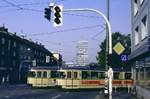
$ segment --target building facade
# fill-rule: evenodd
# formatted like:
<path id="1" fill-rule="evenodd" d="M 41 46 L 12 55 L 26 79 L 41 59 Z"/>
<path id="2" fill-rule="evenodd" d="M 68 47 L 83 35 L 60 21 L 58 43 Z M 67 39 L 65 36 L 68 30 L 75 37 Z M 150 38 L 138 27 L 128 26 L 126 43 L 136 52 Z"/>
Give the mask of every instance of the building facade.
<path id="1" fill-rule="evenodd" d="M 54 57 L 53 54 L 49 51 L 41 44 L 36 43 L 30 40 L 25 39 L 24 37 L 20 37 L 15 34 L 17 33 L 11 33 L 7 31 L 9 30 L 4 27 L 0 27 L 0 83 L 11 83 L 26 82 L 27 72 L 30 67 L 35 66 L 55 66 L 57 65 L 57 61 Z M 50 57 L 49 62 L 46 62 L 46 56 L 48 56 Z"/>
<path id="2" fill-rule="evenodd" d="M 55 58 L 56 61 L 57 59 L 57 66 L 60 66 L 58 67 L 62 66 L 62 55 L 59 53 L 52 53 L 54 58 Z"/>
<path id="3" fill-rule="evenodd" d="M 82 66 L 87 66 L 88 64 L 88 41 L 79 41 L 77 45 L 77 65 Z"/>
<path id="4" fill-rule="evenodd" d="M 135 82 L 135 85 L 137 90 L 137 94 L 139 98 L 145 99 L 149 99 L 150 95 L 150 59 L 150 0 L 131 0 L 131 24 L 132 28 L 131 41 L 131 53 L 129 57 L 129 58 L 132 68 L 133 75 L 132 76 Z"/>

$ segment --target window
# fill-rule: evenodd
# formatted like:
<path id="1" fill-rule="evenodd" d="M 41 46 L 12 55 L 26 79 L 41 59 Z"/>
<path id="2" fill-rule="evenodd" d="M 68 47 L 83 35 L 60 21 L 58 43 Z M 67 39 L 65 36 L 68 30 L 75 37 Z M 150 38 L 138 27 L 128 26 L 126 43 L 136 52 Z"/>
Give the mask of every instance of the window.
<path id="1" fill-rule="evenodd" d="M 71 72 L 67 72 L 67 78 L 71 78 Z"/>
<path id="2" fill-rule="evenodd" d="M 10 50 L 11 42 L 9 39 L 8 44 L 8 50 Z"/>
<path id="3" fill-rule="evenodd" d="M 4 48 L 2 48 L 1 55 L 4 55 L 5 53 Z"/>
<path id="4" fill-rule="evenodd" d="M 125 73 L 125 79 L 131 79 L 131 73 Z"/>
<path id="5" fill-rule="evenodd" d="M 16 52 L 14 50 L 13 55 L 14 56 L 16 56 Z"/>
<path id="6" fill-rule="evenodd" d="M 40 79 L 41 75 L 41 71 L 38 71 L 37 73 L 37 77 L 39 77 Z"/>
<path id="7" fill-rule="evenodd" d="M 47 78 L 47 72 L 45 70 L 43 73 L 43 77 L 46 78 Z"/>
<path id="8" fill-rule="evenodd" d="M 114 76 L 113 74 L 114 78 L 115 79 L 119 79 L 119 72 L 114 72 Z"/>
<path id="9" fill-rule="evenodd" d="M 1 38 L 2 45 L 3 44 L 5 44 L 5 38 Z"/>
<path id="10" fill-rule="evenodd" d="M 89 71 L 82 71 L 82 79 L 89 79 L 90 77 L 89 73 L 87 72 Z"/>
<path id="11" fill-rule="evenodd" d="M 31 77 L 36 77 L 36 73 L 33 71 L 29 71 L 28 76 Z"/>
<path id="12" fill-rule="evenodd" d="M 59 77 L 59 72 L 57 71 L 51 71 L 51 78 L 55 78 Z"/>
<path id="13" fill-rule="evenodd" d="M 138 11 L 138 0 L 134 0 L 134 15 L 136 15 Z"/>
<path id="14" fill-rule="evenodd" d="M 139 28 L 138 26 L 135 30 L 135 44 L 136 46 L 139 42 Z"/>
<path id="15" fill-rule="evenodd" d="M 74 77 L 75 79 L 78 78 L 77 72 L 74 72 Z"/>
<path id="16" fill-rule="evenodd" d="M 66 76 L 65 72 L 59 72 L 60 76 L 60 78 L 65 78 Z"/>
<path id="17" fill-rule="evenodd" d="M 4 61 L 5 60 L 1 59 L 0 64 L 1 65 L 3 66 L 4 65 Z"/>
<path id="18" fill-rule="evenodd" d="M 98 79 L 98 72 L 91 72 L 91 79 Z"/>
<path id="19" fill-rule="evenodd" d="M 16 61 L 14 59 L 12 62 L 13 66 L 17 65 L 16 64 Z"/>
<path id="20" fill-rule="evenodd" d="M 16 42 L 14 40 L 14 47 L 16 47 Z"/>
<path id="21" fill-rule="evenodd" d="M 147 15 L 145 15 L 142 20 L 141 23 L 141 37 L 142 41 L 145 37 L 149 36 L 148 35 L 147 22 Z"/>

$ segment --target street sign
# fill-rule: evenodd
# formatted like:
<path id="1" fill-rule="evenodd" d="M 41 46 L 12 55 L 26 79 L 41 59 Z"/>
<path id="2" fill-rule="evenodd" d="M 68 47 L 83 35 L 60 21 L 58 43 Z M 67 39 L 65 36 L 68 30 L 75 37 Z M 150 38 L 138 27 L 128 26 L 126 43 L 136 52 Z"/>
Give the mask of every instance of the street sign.
<path id="1" fill-rule="evenodd" d="M 108 73 L 108 78 L 113 78 L 113 72 L 112 68 L 109 68 Z"/>
<path id="2" fill-rule="evenodd" d="M 119 41 L 113 48 L 115 52 L 119 55 L 126 49 L 124 47 Z"/>
<path id="3" fill-rule="evenodd" d="M 113 76 L 113 72 L 112 68 L 109 68 L 108 73 L 108 83 L 109 93 L 109 97 L 112 97 L 112 82 Z"/>
<path id="4" fill-rule="evenodd" d="M 124 55 L 121 55 L 121 59 L 124 63 L 125 62 L 128 60 L 128 56 L 126 54 L 122 54 Z"/>

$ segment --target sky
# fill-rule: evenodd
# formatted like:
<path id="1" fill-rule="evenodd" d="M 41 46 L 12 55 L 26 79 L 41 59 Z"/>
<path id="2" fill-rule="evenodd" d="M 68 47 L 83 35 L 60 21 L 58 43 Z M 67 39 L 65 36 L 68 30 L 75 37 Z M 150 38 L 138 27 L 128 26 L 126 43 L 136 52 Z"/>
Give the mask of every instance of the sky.
<path id="1" fill-rule="evenodd" d="M 96 62 L 96 59 L 97 53 L 100 49 L 99 46 L 100 44 L 104 39 L 106 35 L 105 24 L 106 24 L 103 18 L 97 14 L 96 13 L 87 11 L 83 12 L 67 12 L 63 13 L 63 26 L 59 27 L 54 27 L 53 24 L 53 15 L 50 22 L 44 18 L 44 8 L 48 7 L 50 3 L 56 2 L 54 3 L 57 5 L 62 5 L 64 10 L 65 9 L 88 8 L 90 8 L 95 9 L 100 11 L 106 15 L 106 0 L 0 0 L 0 26 L 4 26 L 9 29 L 7 30 L 12 33 L 16 32 L 18 36 L 24 35 L 28 39 L 32 39 L 32 41 L 41 43 L 46 46 L 45 47 L 51 51 L 61 53 L 64 61 L 69 62 L 76 61 L 77 46 L 77 42 L 81 40 L 86 40 L 89 44 L 88 43 L 89 61 L 92 62 Z M 120 32 L 124 34 L 127 34 L 131 33 L 130 3 L 130 0 L 110 0 L 110 20 L 112 28 L 112 32 Z"/>

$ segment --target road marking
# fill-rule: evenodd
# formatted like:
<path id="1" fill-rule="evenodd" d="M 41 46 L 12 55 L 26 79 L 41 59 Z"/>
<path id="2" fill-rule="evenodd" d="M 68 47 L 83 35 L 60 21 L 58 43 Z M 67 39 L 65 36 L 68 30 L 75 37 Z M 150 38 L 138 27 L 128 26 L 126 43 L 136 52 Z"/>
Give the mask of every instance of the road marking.
<path id="1" fill-rule="evenodd" d="M 69 92 L 66 92 L 66 94 L 69 94 Z"/>
<path id="2" fill-rule="evenodd" d="M 55 99 L 61 96 L 60 94 L 58 95 L 57 95 L 51 98 L 51 99 Z"/>
<path id="3" fill-rule="evenodd" d="M 11 96 L 5 96 L 5 98 L 9 98 Z"/>

